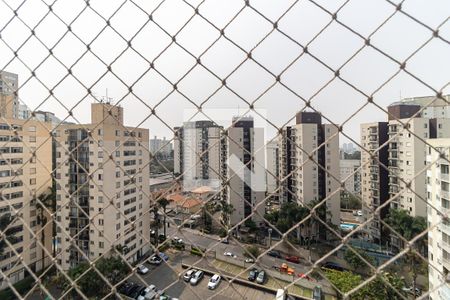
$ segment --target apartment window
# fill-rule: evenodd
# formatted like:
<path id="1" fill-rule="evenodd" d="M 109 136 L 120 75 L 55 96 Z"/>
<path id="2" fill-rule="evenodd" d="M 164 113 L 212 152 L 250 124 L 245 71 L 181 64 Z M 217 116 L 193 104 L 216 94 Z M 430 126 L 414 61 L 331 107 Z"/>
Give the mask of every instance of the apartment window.
<path id="1" fill-rule="evenodd" d="M 120 171 L 116 171 L 116 178 L 122 177 L 121 176 L 121 175 Z"/>
<path id="2" fill-rule="evenodd" d="M 103 203 L 103 196 L 98 196 L 98 203 Z"/>
<path id="3" fill-rule="evenodd" d="M 119 137 L 120 135 L 120 130 L 116 130 L 115 132 L 115 136 Z"/>
<path id="4" fill-rule="evenodd" d="M 29 132 L 36 132 L 36 127 L 34 126 L 30 126 L 28 129 Z"/>
<path id="5" fill-rule="evenodd" d="M 116 157 L 120 157 L 120 151 L 115 151 L 115 153 Z"/>
<path id="6" fill-rule="evenodd" d="M 115 140 L 117 141 L 115 141 L 115 146 L 118 147 L 120 146 L 120 141 Z"/>
<path id="7" fill-rule="evenodd" d="M 35 185 L 36 183 L 36 178 L 31 178 L 30 181 L 30 185 Z"/>
<path id="8" fill-rule="evenodd" d="M 120 230 L 121 224 L 119 223 L 120 224 L 116 224 L 116 230 Z"/>
<path id="9" fill-rule="evenodd" d="M 98 154 L 98 158 L 103 158 L 103 151 L 99 151 Z"/>
<path id="10" fill-rule="evenodd" d="M 121 184 L 120 182 L 116 182 L 116 188 L 120 188 Z"/>
<path id="11" fill-rule="evenodd" d="M 36 174 L 36 168 L 30 168 L 29 171 L 30 169 L 30 174 Z"/>
<path id="12" fill-rule="evenodd" d="M 104 220 L 103 219 L 99 219 L 98 222 L 99 225 L 103 226 L 104 224 Z"/>
<path id="13" fill-rule="evenodd" d="M 99 181 L 103 180 L 103 178 L 102 174 L 98 174 L 98 179 Z"/>
<path id="14" fill-rule="evenodd" d="M 36 136 L 29 136 L 29 142 L 36 142 Z"/>
<path id="15" fill-rule="evenodd" d="M 103 249 L 104 247 L 104 242 L 99 242 L 99 248 Z"/>
<path id="16" fill-rule="evenodd" d="M 99 136 L 102 136 L 103 134 L 103 129 L 98 129 L 98 131 L 97 131 Z"/>

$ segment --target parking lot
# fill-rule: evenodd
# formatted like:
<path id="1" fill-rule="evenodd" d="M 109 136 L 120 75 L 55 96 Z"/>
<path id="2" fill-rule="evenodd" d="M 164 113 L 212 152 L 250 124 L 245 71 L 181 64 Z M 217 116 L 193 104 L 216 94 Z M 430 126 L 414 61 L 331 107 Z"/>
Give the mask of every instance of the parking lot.
<path id="1" fill-rule="evenodd" d="M 207 286 L 211 276 L 205 275 L 203 278 L 196 286 L 192 286 L 183 280 L 182 275 L 186 271 L 181 268 L 182 259 L 182 255 L 178 254 L 169 254 L 170 258 L 167 264 L 163 263 L 157 266 L 146 264 L 150 271 L 144 275 L 139 275 L 147 285 L 154 284 L 158 289 L 163 290 L 171 297 L 178 298 L 182 300 L 189 299 L 251 299 L 266 300 L 275 298 L 273 294 L 234 283 L 231 285 L 223 279 L 215 290 L 209 290 Z M 134 275 L 130 280 L 142 284 L 141 280 Z"/>

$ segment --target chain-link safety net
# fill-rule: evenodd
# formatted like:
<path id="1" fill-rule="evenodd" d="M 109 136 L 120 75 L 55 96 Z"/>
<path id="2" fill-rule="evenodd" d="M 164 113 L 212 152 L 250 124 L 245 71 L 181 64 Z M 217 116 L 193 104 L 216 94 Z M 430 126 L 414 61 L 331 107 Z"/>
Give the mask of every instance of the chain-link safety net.
<path id="1" fill-rule="evenodd" d="M 450 290 L 446 283 L 450 262 L 450 233 L 448 215 L 450 204 L 450 105 L 448 96 L 449 38 L 449 5 L 443 1 L 321 1 L 317 0 L 255 1 L 178 0 L 138 1 L 1 0 L 0 9 L 0 299 L 328 299 L 450 299 Z M 357 150 L 339 149 L 343 142 L 355 144 Z M 170 138 L 158 141 L 150 136 L 165 132 Z M 414 97 L 403 100 L 398 91 Z"/>

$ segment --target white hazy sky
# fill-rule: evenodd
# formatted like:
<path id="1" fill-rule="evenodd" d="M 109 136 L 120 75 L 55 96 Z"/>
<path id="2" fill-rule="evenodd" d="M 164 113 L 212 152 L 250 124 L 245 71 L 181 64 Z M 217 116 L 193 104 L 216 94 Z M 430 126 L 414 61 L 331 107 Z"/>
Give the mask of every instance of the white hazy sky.
<path id="1" fill-rule="evenodd" d="M 276 126 L 281 126 L 304 107 L 304 102 L 278 82 L 260 98 L 261 93 L 275 83 L 275 78 L 252 60 L 246 60 L 246 53 L 221 36 L 219 31 L 199 16 L 195 16 L 180 32 L 181 27 L 196 13 L 187 3 L 195 7 L 202 1 L 167 0 L 152 14 L 154 23 L 150 21 L 146 13 L 151 13 L 161 1 L 138 0 L 130 1 L 102 0 L 90 1 L 91 8 L 87 8 L 84 0 L 56 0 L 51 13 L 45 3 L 54 1 L 28 0 L 17 10 L 17 18 L 11 19 L 14 15 L 11 9 L 16 9 L 24 0 L 5 0 L 0 3 L 0 70 L 18 73 L 21 86 L 20 99 L 31 108 L 53 111 L 60 119 L 67 116 L 67 108 L 75 107 L 72 112 L 78 122 L 90 122 L 89 106 L 93 99 L 86 96 L 88 87 L 99 97 L 107 94 L 125 108 L 125 120 L 128 125 L 148 127 L 151 135 L 173 137 L 170 128 L 180 125 L 196 109 L 195 104 L 219 113 L 221 120 L 231 120 L 232 114 L 243 113 L 248 106 L 241 98 L 253 103 L 255 107 Z M 278 21 L 278 28 L 301 45 L 309 44 L 309 52 L 334 70 L 340 68 L 340 76 L 366 94 L 374 94 L 374 101 L 383 107 L 403 97 L 434 95 L 433 89 L 449 93 L 448 87 L 450 64 L 450 23 L 449 18 L 450 0 L 405 0 L 401 9 L 433 29 L 441 26 L 438 33 L 445 41 L 434 38 L 406 62 L 406 69 L 428 84 L 432 90 L 402 71 L 380 89 L 381 85 L 400 69 L 397 64 L 373 48 L 375 47 L 399 61 L 405 60 L 432 36 L 431 31 L 397 11 L 373 36 L 373 31 L 395 11 L 395 7 L 386 0 L 359 0 L 347 1 L 319 0 L 311 1 L 301 0 L 285 13 L 295 1 L 279 0 L 251 0 L 250 5 L 271 21 Z M 321 89 L 335 74 L 306 53 L 285 70 L 302 52 L 302 48 L 278 31 L 273 31 L 273 25 L 248 6 L 225 28 L 225 35 L 246 51 L 253 49 L 252 58 L 276 75 L 281 74 L 281 82 L 306 99 L 312 98 L 312 106 L 335 123 L 343 123 L 366 102 L 366 97 L 338 78 Z M 206 0 L 199 7 L 199 13 L 219 28 L 223 28 L 245 4 L 243 0 Z M 345 124 L 344 131 L 359 141 L 359 123 L 386 120 L 385 114 L 370 104 Z M 372 47 L 364 47 L 364 40 L 334 21 L 315 39 L 311 41 L 333 18 L 318 5 L 334 13 L 344 2 L 348 2 L 337 14 L 338 20 L 365 37 L 371 36 Z M 104 19 L 110 19 L 110 25 L 127 40 L 131 40 L 132 49 L 127 48 L 127 42 L 109 27 L 102 31 L 106 23 Z M 277 131 L 272 125 L 260 121 L 267 129 L 267 135 L 270 139 Z M 172 84 L 179 81 L 192 66 L 192 71 L 178 83 L 179 92 L 172 92 Z M 148 116 L 152 107 L 164 122 L 153 116 Z M 149 66 L 148 61 L 154 61 L 154 66 L 169 82 Z M 111 64 L 112 72 L 99 79 L 107 69 L 106 65 Z M 196 57 L 200 57 L 206 68 L 196 65 Z M 73 73 L 60 83 L 70 66 Z M 234 93 L 220 84 L 223 78 Z M 34 68 L 38 79 L 29 77 Z M 133 95 L 128 94 L 128 86 L 133 85 Z M 346 66 L 340 67 L 359 50 Z M 168 34 L 176 36 L 177 46 Z M 72 32 L 68 32 L 66 24 L 71 24 Z M 51 57 L 47 48 L 54 49 Z M 112 16 L 115 10 L 122 5 L 121 9 Z M 30 35 L 33 27 L 36 37 Z M 86 44 L 90 45 L 91 51 L 87 51 Z M 14 50 L 19 55 L 14 59 Z M 53 88 L 53 97 L 48 93 Z M 238 70 L 229 75 L 238 66 Z"/>

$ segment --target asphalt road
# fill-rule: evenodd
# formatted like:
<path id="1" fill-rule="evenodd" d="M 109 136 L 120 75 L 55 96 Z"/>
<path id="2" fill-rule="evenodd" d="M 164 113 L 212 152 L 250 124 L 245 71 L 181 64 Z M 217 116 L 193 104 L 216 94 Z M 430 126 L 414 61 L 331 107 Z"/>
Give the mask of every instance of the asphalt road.
<path id="1" fill-rule="evenodd" d="M 174 229 L 167 231 L 168 236 L 171 237 L 176 236 L 182 239 L 186 245 L 195 245 L 195 246 L 207 249 L 212 249 L 221 254 L 225 252 L 230 252 L 237 256 L 237 259 L 243 261 L 245 258 L 243 254 L 245 245 L 241 245 L 230 239 L 230 244 L 219 243 L 218 237 L 212 237 L 208 235 L 203 235 L 199 232 L 194 230 L 183 230 L 182 234 Z M 258 268 L 263 269 L 269 269 L 275 266 L 281 266 L 282 263 L 287 263 L 289 267 L 295 270 L 295 273 L 307 273 L 311 269 L 306 260 L 302 259 L 299 264 L 292 263 L 288 262 L 284 259 L 280 259 L 265 255 L 258 261 Z M 326 286 L 330 286 L 329 282 L 325 280 L 319 280 L 318 283 Z M 300 256 L 302 256 L 307 259 L 308 251 L 304 250 Z M 248 264 L 249 268 L 250 264 Z"/>

